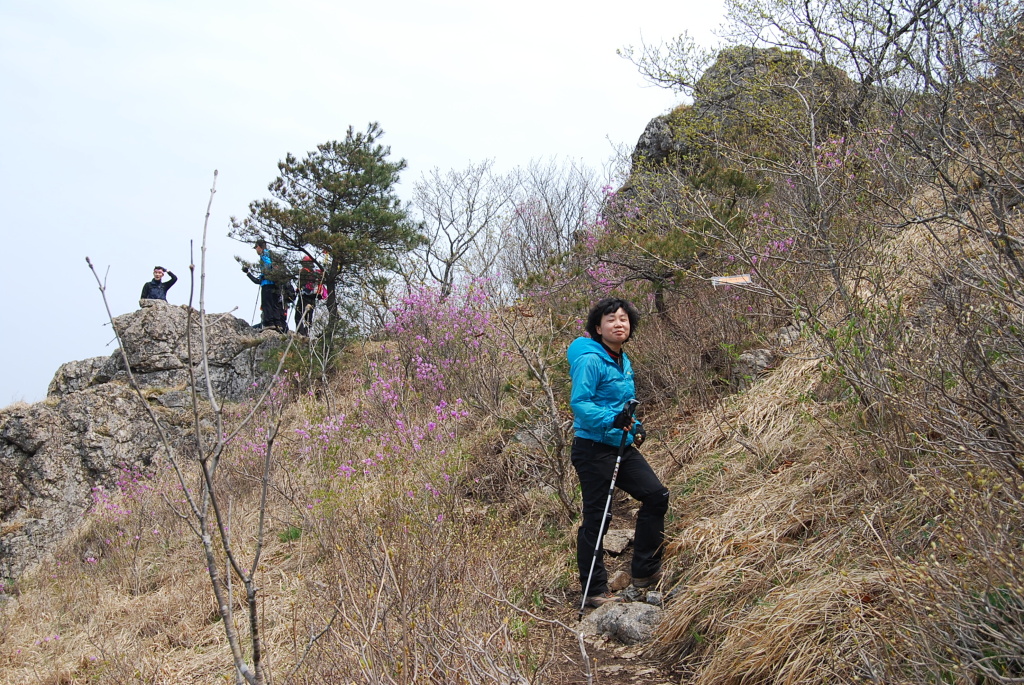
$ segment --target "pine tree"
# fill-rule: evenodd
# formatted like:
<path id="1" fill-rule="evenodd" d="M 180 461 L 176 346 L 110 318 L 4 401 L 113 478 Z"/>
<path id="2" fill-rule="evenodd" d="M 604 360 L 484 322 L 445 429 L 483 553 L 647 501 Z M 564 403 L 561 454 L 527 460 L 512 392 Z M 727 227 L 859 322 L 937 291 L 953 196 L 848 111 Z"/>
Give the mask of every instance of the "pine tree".
<path id="1" fill-rule="evenodd" d="M 368 285 L 379 288 L 381 279 L 396 265 L 396 257 L 417 245 L 421 240 L 395 191 L 405 160 L 390 161 L 391 148 L 377 143 L 384 132 L 375 121 L 358 134 L 349 126 L 344 140 L 323 143 L 300 161 L 290 153 L 278 165 L 280 175 L 267 187 L 273 197 L 249 203 L 249 215 L 242 221 L 232 217 L 230 236 L 248 242 L 264 237 L 280 264 L 278 278 L 289 278 L 298 259 L 307 254 L 322 268 L 329 293 L 326 305 L 329 314 L 328 330 L 336 332 L 354 298 L 343 298 L 342 293 Z"/>

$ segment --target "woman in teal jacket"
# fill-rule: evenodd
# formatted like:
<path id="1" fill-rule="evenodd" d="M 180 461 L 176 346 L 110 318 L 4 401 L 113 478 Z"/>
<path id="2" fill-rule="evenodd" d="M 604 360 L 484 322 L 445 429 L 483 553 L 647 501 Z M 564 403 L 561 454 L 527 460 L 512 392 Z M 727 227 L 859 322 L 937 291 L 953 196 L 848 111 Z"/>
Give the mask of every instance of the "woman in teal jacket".
<path id="1" fill-rule="evenodd" d="M 628 432 L 616 485 L 642 503 L 637 518 L 631 567 L 634 585 L 641 588 L 653 585 L 660 580 L 665 517 L 669 494 L 637 448 L 643 441 L 645 432 L 640 422 L 634 420 L 623 409 L 635 396 L 632 366 L 622 348 L 637 327 L 639 316 L 631 303 L 617 298 L 608 298 L 597 302 L 588 314 L 586 329 L 590 337 L 579 337 L 570 345 L 567 353 L 572 384 L 571 405 L 574 416 L 574 439 L 571 458 L 581 484 L 583 518 L 577 537 L 577 557 L 581 586 L 586 587 L 600 529 L 611 521 L 602 519 L 623 431 Z M 594 607 L 622 599 L 609 593 L 602 548 L 597 551 L 586 604 Z"/>

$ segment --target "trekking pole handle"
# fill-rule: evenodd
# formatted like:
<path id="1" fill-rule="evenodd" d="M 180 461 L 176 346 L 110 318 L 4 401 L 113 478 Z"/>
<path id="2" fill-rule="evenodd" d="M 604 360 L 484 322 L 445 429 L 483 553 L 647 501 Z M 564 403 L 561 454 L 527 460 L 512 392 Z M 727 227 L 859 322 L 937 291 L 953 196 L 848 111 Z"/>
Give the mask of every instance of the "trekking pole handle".
<path id="1" fill-rule="evenodd" d="M 635 417 L 636 410 L 640 403 L 637 399 L 630 399 L 624 406 L 620 414 L 624 412 L 629 419 L 627 426 L 622 429 L 626 432 L 629 432 Z"/>
<path id="2" fill-rule="evenodd" d="M 640 403 L 637 399 L 631 399 L 625 404 L 624 409 L 628 414 L 631 418 L 635 416 L 636 409 Z"/>

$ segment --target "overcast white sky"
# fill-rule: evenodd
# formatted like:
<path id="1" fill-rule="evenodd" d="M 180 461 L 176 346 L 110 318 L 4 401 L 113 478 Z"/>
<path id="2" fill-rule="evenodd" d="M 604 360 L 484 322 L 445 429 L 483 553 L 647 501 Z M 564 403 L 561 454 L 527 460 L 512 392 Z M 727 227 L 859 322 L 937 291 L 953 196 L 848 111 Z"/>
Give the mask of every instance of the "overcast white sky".
<path id="1" fill-rule="evenodd" d="M 378 0 L 372 3 L 244 0 L 0 0 L 0 229 L 2 252 L 0 287 L 8 307 L 0 343 L 0 403 L 42 400 L 53 374 L 62 362 L 109 354 L 115 349 L 98 290 L 84 260 L 87 255 L 107 276 L 114 315 L 135 309 L 141 288 L 156 263 L 168 267 L 182 279 L 167 296 L 172 305 L 188 302 L 189 240 L 199 242 L 214 168 L 220 171 L 210 222 L 207 311 L 230 311 L 251 322 L 258 291 L 239 271 L 232 256 L 253 257 L 251 248 L 226 238 L 230 216 L 245 216 L 249 201 L 269 196 L 265 186 L 277 176 L 276 163 L 290 151 L 300 157 L 320 143 L 343 138 L 347 127 L 379 121 L 394 157 L 408 160 L 400 192 L 407 198 L 413 182 L 434 167 L 445 170 L 492 158 L 503 170 L 537 160 L 572 158 L 599 169 L 613 153 L 612 143 L 633 146 L 649 120 L 680 102 L 672 93 L 647 85 L 629 62 L 614 54 L 623 45 L 663 42 L 686 30 L 708 44 L 722 17 L 722 0 L 542 1 L 495 3 L 465 0 Z"/>

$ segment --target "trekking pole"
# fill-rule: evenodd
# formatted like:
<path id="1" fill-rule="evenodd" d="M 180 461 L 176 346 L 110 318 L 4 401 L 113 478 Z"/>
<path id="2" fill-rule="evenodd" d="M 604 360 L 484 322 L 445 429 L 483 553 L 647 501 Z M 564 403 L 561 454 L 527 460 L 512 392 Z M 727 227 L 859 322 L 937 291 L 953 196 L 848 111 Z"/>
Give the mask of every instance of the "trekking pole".
<path id="1" fill-rule="evenodd" d="M 255 317 L 256 310 L 259 305 L 261 292 L 260 289 L 257 289 L 257 293 L 256 300 L 254 303 L 254 309 L 250 321 L 250 326 L 252 321 Z"/>
<path id="2" fill-rule="evenodd" d="M 621 440 L 609 488 L 609 492 L 603 514 L 599 522 L 597 538 L 594 550 L 594 555 L 591 562 L 586 584 L 584 588 L 582 601 L 577 620 L 582 619 L 585 608 L 592 576 L 601 547 L 607 517 L 609 513 L 617 477 L 629 432 L 630 426 L 628 425 L 623 429 L 623 434 Z M 628 412 L 628 416 L 632 419 L 639 403 L 636 399 L 630 399 L 623 409 Z"/>

